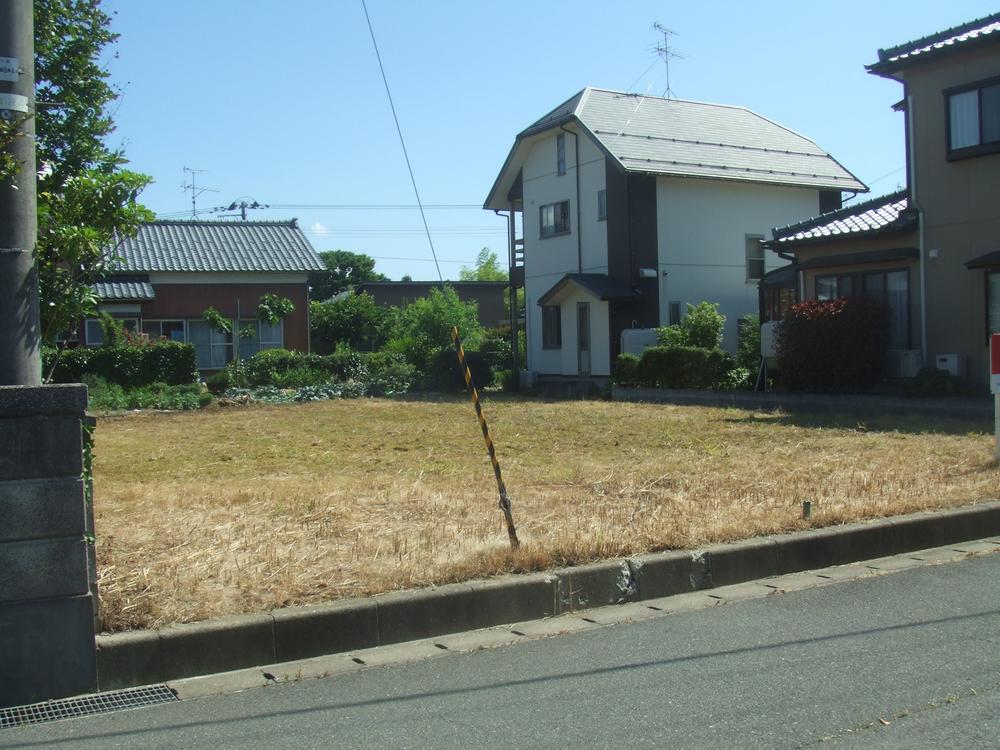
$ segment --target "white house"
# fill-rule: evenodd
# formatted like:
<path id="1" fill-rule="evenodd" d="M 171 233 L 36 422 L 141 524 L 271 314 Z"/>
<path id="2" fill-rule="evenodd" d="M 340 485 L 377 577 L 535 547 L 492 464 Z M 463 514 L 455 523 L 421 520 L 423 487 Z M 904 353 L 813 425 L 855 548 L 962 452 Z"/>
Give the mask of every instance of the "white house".
<path id="1" fill-rule="evenodd" d="M 541 377 L 609 377 L 624 329 L 653 327 L 679 321 L 688 304 L 706 300 L 718 303 L 727 318 L 724 347 L 735 349 L 738 318 L 758 311 L 758 282 L 765 272 L 785 263 L 759 247 L 771 227 L 782 226 L 840 206 L 842 191 L 865 192 L 867 187 L 814 142 L 744 108 L 631 94 L 588 87 L 519 133 L 483 207 L 510 215 L 510 257 L 512 286 L 525 286 L 526 368 Z"/>

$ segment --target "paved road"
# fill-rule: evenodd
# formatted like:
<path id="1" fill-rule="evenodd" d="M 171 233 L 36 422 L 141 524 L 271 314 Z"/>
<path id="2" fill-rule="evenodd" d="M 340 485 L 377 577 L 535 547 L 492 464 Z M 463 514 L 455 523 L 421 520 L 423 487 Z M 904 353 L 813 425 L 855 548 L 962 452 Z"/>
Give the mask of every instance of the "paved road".
<path id="1" fill-rule="evenodd" d="M 0 747 L 103 748 L 457 748 L 618 747 L 741 748 L 998 748 L 1000 738 L 1000 553 L 831 585 L 466 654 L 446 654 L 438 658 L 107 715 L 0 731 Z"/>

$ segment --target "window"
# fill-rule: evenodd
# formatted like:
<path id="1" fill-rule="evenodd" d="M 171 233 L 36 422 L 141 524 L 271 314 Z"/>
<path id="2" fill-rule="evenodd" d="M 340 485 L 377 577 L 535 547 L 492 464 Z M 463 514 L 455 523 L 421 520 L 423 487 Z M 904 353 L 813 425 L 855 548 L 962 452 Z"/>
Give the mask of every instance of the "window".
<path id="1" fill-rule="evenodd" d="M 203 320 L 188 320 L 189 341 L 194 345 L 196 353 L 196 364 L 199 369 L 221 369 L 233 358 L 232 333 L 222 333 Z"/>
<path id="2" fill-rule="evenodd" d="M 962 158 L 1000 151 L 1000 81 L 995 80 L 952 92 L 946 92 L 947 110 L 948 154 L 949 158 Z"/>
<path id="3" fill-rule="evenodd" d="M 540 238 L 545 238 L 570 232 L 569 201 L 540 206 Z"/>
<path id="4" fill-rule="evenodd" d="M 183 320 L 144 320 L 142 321 L 141 332 L 154 340 L 162 338 L 182 342 L 186 341 L 185 325 Z"/>
<path id="5" fill-rule="evenodd" d="M 1000 333 L 1000 272 L 995 271 L 987 272 L 987 334 Z"/>
<path id="6" fill-rule="evenodd" d="M 757 281 L 763 278 L 765 271 L 765 264 L 764 249 L 762 245 L 763 236 L 759 235 L 745 235 L 745 242 L 746 264 L 746 277 L 748 281 Z"/>
<path id="7" fill-rule="evenodd" d="M 763 291 L 763 297 L 764 301 L 761 322 L 781 320 L 790 308 L 796 301 L 796 287 L 766 287 Z"/>
<path id="8" fill-rule="evenodd" d="M 817 277 L 815 281 L 816 289 L 816 300 L 827 300 L 858 295 L 875 299 L 886 305 L 889 316 L 889 349 L 909 349 L 910 335 L 909 271 L 905 269 L 898 270 L 879 271 L 831 276 Z"/>
<path id="9" fill-rule="evenodd" d="M 248 358 L 261 351 L 269 349 L 282 348 L 283 321 L 279 320 L 278 324 L 272 326 L 269 322 L 253 319 L 241 319 L 238 329 L 241 332 L 251 332 L 252 336 L 239 338 L 239 355 L 241 360 Z"/>
<path id="10" fill-rule="evenodd" d="M 597 197 L 597 217 L 599 221 L 607 220 L 607 201 L 606 190 L 598 190 Z"/>
<path id="11" fill-rule="evenodd" d="M 85 322 L 85 329 L 86 345 L 91 347 L 104 345 L 104 333 L 99 319 L 87 319 Z M 131 332 L 138 330 L 138 320 L 134 318 L 116 318 L 115 320 L 123 325 L 124 329 Z"/>
<path id="12" fill-rule="evenodd" d="M 542 343 L 543 349 L 561 349 L 561 308 L 558 306 L 542 306 Z"/>
<path id="13" fill-rule="evenodd" d="M 557 175 L 566 175 L 566 159 L 565 138 L 565 134 L 558 134 L 556 139 L 557 161 Z"/>
<path id="14" fill-rule="evenodd" d="M 681 320 L 682 303 L 678 301 L 672 301 L 668 303 L 668 325 L 676 325 L 680 324 Z"/>

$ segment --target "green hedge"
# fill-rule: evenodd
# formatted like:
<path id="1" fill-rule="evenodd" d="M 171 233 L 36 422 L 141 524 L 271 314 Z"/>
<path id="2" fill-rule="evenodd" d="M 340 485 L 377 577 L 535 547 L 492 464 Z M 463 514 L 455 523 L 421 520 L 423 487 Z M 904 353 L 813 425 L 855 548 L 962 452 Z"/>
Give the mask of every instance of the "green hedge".
<path id="1" fill-rule="evenodd" d="M 58 383 L 70 383 L 81 382 L 87 376 L 96 376 L 127 389 L 138 388 L 156 383 L 172 385 L 190 384 L 198 379 L 195 350 L 192 344 L 163 340 L 159 340 L 137 345 L 89 348 L 83 347 L 64 350 L 59 357 L 51 381 Z M 44 349 L 43 354 L 43 367 L 46 374 L 51 371 L 57 352 L 53 349 Z"/>
<path id="2" fill-rule="evenodd" d="M 733 357 L 720 348 L 708 349 L 690 346 L 659 346 L 646 349 L 638 359 L 628 354 L 620 355 L 616 363 L 616 381 L 624 385 L 647 387 L 701 389 L 726 388 L 728 384 L 727 377 L 734 366 Z"/>
<path id="3" fill-rule="evenodd" d="M 310 354 L 273 348 L 259 353 L 240 364 L 242 383 L 252 388 L 268 386 L 286 389 L 300 389 L 354 381 L 362 385 L 368 395 L 386 395 L 406 393 L 415 379 L 414 369 L 401 355 L 389 352 L 366 353 L 343 350 L 327 355 Z M 235 379 L 230 365 L 225 378 L 217 378 L 208 384 L 215 390 L 224 390 L 234 383 Z"/>

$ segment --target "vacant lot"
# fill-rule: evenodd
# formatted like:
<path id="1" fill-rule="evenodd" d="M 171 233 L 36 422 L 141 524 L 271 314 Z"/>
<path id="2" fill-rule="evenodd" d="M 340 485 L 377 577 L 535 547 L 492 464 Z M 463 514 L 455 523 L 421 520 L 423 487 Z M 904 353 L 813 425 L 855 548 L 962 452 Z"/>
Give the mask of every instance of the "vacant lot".
<path id="1" fill-rule="evenodd" d="M 529 570 L 645 551 L 676 548 L 995 498 L 1000 494 L 989 424 L 889 418 L 862 423 L 850 418 L 813 419 L 721 409 L 596 402 L 487 401 L 485 405 L 524 547 L 510 555 L 491 468 L 469 402 L 361 400 L 192 413 L 127 415 L 100 419 L 96 433 L 95 502 L 103 629 L 115 631 L 374 593 L 509 571 Z M 801 521 L 801 503 L 813 501 L 813 519 Z"/>

